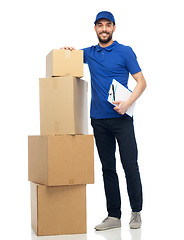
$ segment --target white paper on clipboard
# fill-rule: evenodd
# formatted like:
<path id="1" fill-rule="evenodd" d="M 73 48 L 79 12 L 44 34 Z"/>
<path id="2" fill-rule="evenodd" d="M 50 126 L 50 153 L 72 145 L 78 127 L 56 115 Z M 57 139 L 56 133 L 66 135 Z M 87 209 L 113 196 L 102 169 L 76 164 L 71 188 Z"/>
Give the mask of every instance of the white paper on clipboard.
<path id="1" fill-rule="evenodd" d="M 132 93 L 130 90 L 125 87 L 120 83 L 114 79 L 113 78 L 112 85 L 111 83 L 108 95 L 107 100 L 108 101 L 112 104 L 113 101 L 122 100 L 120 101 L 125 101 L 129 98 Z M 135 106 L 135 101 L 131 106 L 131 107 L 127 109 L 126 114 L 130 116 L 131 118 L 133 115 L 133 114 Z M 112 105 L 116 106 L 115 104 Z"/>

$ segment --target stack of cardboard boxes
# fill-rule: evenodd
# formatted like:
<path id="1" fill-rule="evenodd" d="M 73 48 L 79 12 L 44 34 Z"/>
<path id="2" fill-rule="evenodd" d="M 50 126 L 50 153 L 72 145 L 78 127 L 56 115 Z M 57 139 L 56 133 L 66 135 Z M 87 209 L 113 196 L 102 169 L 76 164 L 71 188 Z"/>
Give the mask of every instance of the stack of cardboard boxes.
<path id="1" fill-rule="evenodd" d="M 28 136 L 28 178 L 31 183 L 31 223 L 34 230 L 38 236 L 44 235 L 73 234 L 86 233 L 86 184 L 94 183 L 94 144 L 93 135 L 88 135 L 87 110 L 87 82 L 81 79 L 83 75 L 83 50 L 68 51 L 61 49 L 53 50 L 46 56 L 46 78 L 39 78 L 40 104 L 40 136 Z"/>

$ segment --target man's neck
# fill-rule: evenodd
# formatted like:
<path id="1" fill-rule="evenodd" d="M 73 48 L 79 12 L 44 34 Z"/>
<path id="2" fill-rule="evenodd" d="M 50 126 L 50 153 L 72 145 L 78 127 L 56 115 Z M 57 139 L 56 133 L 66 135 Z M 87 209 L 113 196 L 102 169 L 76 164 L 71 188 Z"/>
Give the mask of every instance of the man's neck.
<path id="1" fill-rule="evenodd" d="M 112 39 L 107 43 L 103 43 L 99 42 L 100 47 L 104 47 L 103 48 L 110 46 L 112 44 L 113 44 L 114 41 Z"/>

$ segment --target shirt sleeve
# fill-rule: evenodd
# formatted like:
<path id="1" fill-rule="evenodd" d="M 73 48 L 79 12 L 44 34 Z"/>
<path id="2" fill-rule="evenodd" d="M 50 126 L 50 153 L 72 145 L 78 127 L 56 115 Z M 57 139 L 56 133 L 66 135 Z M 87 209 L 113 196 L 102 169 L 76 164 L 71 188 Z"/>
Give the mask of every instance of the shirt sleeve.
<path id="1" fill-rule="evenodd" d="M 133 74 L 137 73 L 141 71 L 141 69 L 138 63 L 137 58 L 134 52 L 131 47 L 127 47 L 126 58 L 126 66 L 128 70 L 131 74 Z"/>
<path id="2" fill-rule="evenodd" d="M 83 61 L 84 63 L 88 63 L 87 58 L 87 54 L 88 48 L 84 48 L 80 50 L 83 50 Z"/>

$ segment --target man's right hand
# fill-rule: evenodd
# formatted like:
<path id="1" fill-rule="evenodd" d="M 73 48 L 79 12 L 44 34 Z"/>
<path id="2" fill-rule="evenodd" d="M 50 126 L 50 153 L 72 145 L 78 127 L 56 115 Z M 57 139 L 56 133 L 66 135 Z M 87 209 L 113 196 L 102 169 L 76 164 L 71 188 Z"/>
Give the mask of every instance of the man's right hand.
<path id="1" fill-rule="evenodd" d="M 76 50 L 74 47 L 68 46 L 64 46 L 66 47 L 63 47 L 60 49 L 71 50 L 69 51 Z"/>

